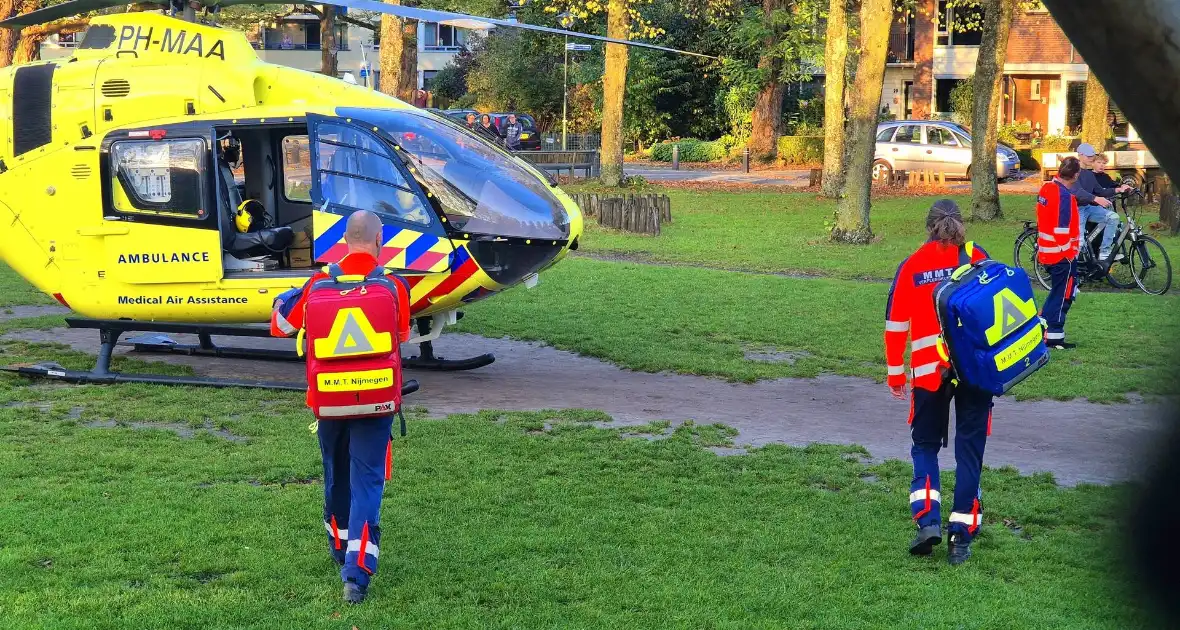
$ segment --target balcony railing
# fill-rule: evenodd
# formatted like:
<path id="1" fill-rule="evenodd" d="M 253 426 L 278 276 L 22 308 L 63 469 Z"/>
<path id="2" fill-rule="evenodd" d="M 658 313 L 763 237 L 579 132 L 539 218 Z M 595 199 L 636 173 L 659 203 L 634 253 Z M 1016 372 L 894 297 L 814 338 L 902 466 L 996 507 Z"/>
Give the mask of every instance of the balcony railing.
<path id="1" fill-rule="evenodd" d="M 422 50 L 426 52 L 459 52 L 463 50 L 463 46 L 455 45 L 446 46 L 438 45 L 424 45 Z"/>
<path id="2" fill-rule="evenodd" d="M 286 50 L 309 51 L 320 51 L 322 47 L 318 44 L 288 44 L 268 42 L 263 46 L 258 42 L 251 42 L 252 47 L 257 50 L 263 49 L 266 50 Z M 348 51 L 350 47 L 346 44 L 342 45 L 338 45 L 334 50 L 341 51 Z"/>
<path id="3" fill-rule="evenodd" d="M 913 50 L 913 37 L 912 32 L 908 28 L 904 31 L 900 32 L 893 31 L 890 35 L 887 59 L 887 63 L 905 63 L 914 61 Z"/>

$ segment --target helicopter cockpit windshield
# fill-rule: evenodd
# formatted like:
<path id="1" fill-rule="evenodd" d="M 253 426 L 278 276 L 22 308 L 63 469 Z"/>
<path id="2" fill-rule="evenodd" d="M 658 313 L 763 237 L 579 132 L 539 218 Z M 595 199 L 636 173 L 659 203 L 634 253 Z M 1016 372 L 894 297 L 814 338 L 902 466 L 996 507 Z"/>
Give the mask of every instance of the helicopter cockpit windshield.
<path id="1" fill-rule="evenodd" d="M 414 175 L 438 200 L 451 228 L 466 233 L 528 239 L 567 240 L 570 233 L 570 217 L 545 182 L 512 157 L 488 142 L 457 126 L 420 113 L 396 110 L 348 109 L 337 113 L 361 119 L 379 127 L 391 137 L 408 159 Z"/>

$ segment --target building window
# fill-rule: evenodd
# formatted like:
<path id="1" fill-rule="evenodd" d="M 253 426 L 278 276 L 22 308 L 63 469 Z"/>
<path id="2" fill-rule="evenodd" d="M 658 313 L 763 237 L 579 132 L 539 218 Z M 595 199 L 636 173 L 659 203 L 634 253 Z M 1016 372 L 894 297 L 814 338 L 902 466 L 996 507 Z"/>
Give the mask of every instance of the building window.
<path id="1" fill-rule="evenodd" d="M 422 89 L 427 90 L 431 90 L 433 85 L 433 81 L 438 72 L 434 70 L 424 70 L 423 73 Z"/>
<path id="2" fill-rule="evenodd" d="M 944 46 L 949 44 L 949 25 L 951 21 L 951 8 L 947 0 L 940 0 L 938 13 L 936 17 L 936 44 Z"/>
<path id="3" fill-rule="evenodd" d="M 936 31 L 936 44 L 942 46 L 977 46 L 981 44 L 982 38 L 982 28 L 983 8 L 978 4 L 953 6 L 946 0 L 940 0 Z"/>
<path id="4" fill-rule="evenodd" d="M 1036 101 L 1040 101 L 1042 97 L 1042 81 L 1038 79 L 1030 80 L 1030 93 L 1029 100 Z"/>
<path id="5" fill-rule="evenodd" d="M 72 48 L 76 46 L 76 41 L 77 33 L 61 33 L 57 35 L 58 45 L 64 48 Z"/>
<path id="6" fill-rule="evenodd" d="M 1068 130 L 1080 131 L 1083 118 L 1085 95 L 1087 85 L 1085 81 L 1071 81 L 1067 83 L 1066 127 L 1067 126 L 1066 136 L 1070 134 Z"/>
<path id="7" fill-rule="evenodd" d="M 318 19 L 290 19 L 264 31 L 265 49 L 272 50 L 321 50 L 320 23 Z M 348 24 L 337 23 L 335 30 L 337 42 L 337 50 L 348 50 Z"/>
<path id="8" fill-rule="evenodd" d="M 442 51 L 457 50 L 460 45 L 458 34 L 454 26 L 436 23 L 426 22 L 425 27 L 424 50 L 433 51 Z"/>

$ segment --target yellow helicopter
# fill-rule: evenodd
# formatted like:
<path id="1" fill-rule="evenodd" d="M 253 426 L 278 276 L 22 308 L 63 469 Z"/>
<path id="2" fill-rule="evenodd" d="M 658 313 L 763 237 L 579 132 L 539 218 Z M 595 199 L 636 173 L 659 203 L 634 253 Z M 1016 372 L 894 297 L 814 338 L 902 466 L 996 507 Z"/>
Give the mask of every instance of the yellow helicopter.
<path id="1" fill-rule="evenodd" d="M 343 256 L 344 218 L 358 209 L 374 210 L 386 225 L 382 263 L 409 280 L 420 355 L 406 360 L 407 368 L 473 369 L 493 362 L 491 354 L 458 361 L 434 357 L 431 342 L 461 315 L 458 308 L 518 284 L 534 285 L 538 274 L 576 248 L 584 223 L 578 207 L 546 174 L 459 125 L 372 90 L 329 77 L 261 62 L 243 33 L 196 21 L 196 5 L 212 17 L 234 1 L 174 2 L 162 11 L 95 16 L 72 57 L 0 70 L 0 258 L 25 279 L 84 318 L 68 318 L 69 326 L 99 330 L 101 345 L 96 368 L 86 373 L 51 365 L 13 366 L 10 371 L 76 382 L 129 381 L 273 387 L 273 383 L 124 374 L 108 369 L 112 350 L 124 331 L 198 334 L 199 344 L 182 346 L 161 335 L 130 340 L 137 350 L 291 360 L 295 353 L 215 346 L 212 335 L 266 336 L 266 329 L 242 324 L 267 322 L 274 298 Z M 646 43 L 625 41 L 509 21 L 360 0 L 339 0 L 327 4 L 429 21 L 465 20 L 702 56 Z M 0 27 L 17 28 L 122 4 L 127 0 L 74 0 L 8 19 Z"/>

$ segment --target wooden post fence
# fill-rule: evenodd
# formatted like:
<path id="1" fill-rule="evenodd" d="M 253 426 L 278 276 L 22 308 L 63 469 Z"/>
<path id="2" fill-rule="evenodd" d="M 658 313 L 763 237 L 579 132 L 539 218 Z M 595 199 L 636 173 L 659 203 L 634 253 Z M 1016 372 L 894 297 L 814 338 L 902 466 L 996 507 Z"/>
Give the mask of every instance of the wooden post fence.
<path id="1" fill-rule="evenodd" d="M 665 195 L 643 194 L 638 195 L 612 196 L 584 193 L 571 195 L 585 216 L 595 218 L 601 226 L 632 232 L 659 236 L 661 223 L 672 223 L 670 198 Z"/>

